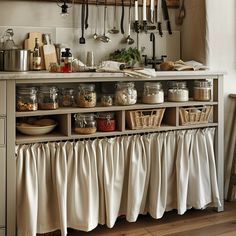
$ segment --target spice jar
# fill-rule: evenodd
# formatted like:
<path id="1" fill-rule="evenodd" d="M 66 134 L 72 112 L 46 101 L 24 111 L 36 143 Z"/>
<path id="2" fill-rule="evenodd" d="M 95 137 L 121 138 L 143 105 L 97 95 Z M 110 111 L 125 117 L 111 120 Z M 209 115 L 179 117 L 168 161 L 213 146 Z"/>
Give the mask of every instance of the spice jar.
<path id="1" fill-rule="evenodd" d="M 118 82 L 116 85 L 115 97 L 115 101 L 116 105 L 132 105 L 136 103 L 137 101 L 137 91 L 134 86 L 134 83 L 132 82 Z"/>
<path id="2" fill-rule="evenodd" d="M 194 81 L 194 100 L 201 101 L 210 101 L 211 99 L 211 82 L 209 81 Z"/>
<path id="3" fill-rule="evenodd" d="M 19 111 L 34 111 L 38 109 L 37 89 L 36 87 L 35 87 L 19 87 L 17 88 L 16 99 L 16 110 Z"/>
<path id="4" fill-rule="evenodd" d="M 143 103 L 152 104 L 159 103 L 163 103 L 164 101 L 164 93 L 162 89 L 162 86 L 160 82 L 145 82 L 144 85 L 143 95 L 142 99 Z"/>
<path id="5" fill-rule="evenodd" d="M 96 105 L 96 96 L 95 85 L 93 84 L 80 84 L 78 88 L 77 103 L 79 107 L 88 108 L 97 106 Z"/>
<path id="6" fill-rule="evenodd" d="M 47 86 L 43 87 L 40 87 L 39 92 L 39 109 L 45 110 L 49 110 L 58 109 L 59 106 L 58 101 L 58 89 L 56 87 L 52 86 Z"/>
<path id="7" fill-rule="evenodd" d="M 114 112 L 102 112 L 97 114 L 98 117 L 97 122 L 97 127 L 99 131 L 106 132 L 110 132 L 115 130 L 116 128 L 116 124 Z"/>
<path id="8" fill-rule="evenodd" d="M 82 114 L 76 114 L 74 115 L 75 123 L 75 127 L 74 129 L 76 133 L 81 134 L 91 134 L 95 133 L 97 129 L 95 116 L 94 113 L 84 113 Z"/>
<path id="9" fill-rule="evenodd" d="M 102 94 L 101 101 L 101 105 L 107 107 L 108 106 L 112 106 L 113 104 L 113 100 L 112 95 L 108 95 L 104 94 L 103 96 Z"/>
<path id="10" fill-rule="evenodd" d="M 171 83 L 170 81 L 168 92 L 168 101 L 177 102 L 184 102 L 189 100 L 189 92 L 187 87 L 186 86 L 186 82 L 184 81 L 172 81 Z"/>
<path id="11" fill-rule="evenodd" d="M 65 107 L 72 107 L 76 106 L 75 97 L 75 90 L 72 88 L 63 88 L 61 91 L 60 102 L 60 106 Z"/>

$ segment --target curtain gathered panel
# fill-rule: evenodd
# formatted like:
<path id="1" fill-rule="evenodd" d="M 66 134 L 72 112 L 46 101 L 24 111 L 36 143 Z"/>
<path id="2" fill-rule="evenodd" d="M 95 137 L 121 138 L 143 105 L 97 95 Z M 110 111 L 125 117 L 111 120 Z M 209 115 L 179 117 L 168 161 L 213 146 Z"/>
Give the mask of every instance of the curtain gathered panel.
<path id="1" fill-rule="evenodd" d="M 176 208 L 179 214 L 183 214 L 187 209 L 192 208 L 202 209 L 209 205 L 214 206 L 220 206 L 215 163 L 214 150 L 214 136 L 215 128 L 178 131 L 173 131 L 149 134 L 69 142 L 42 143 L 16 146 L 17 160 L 17 228 L 18 236 L 34 235 L 60 229 L 63 236 L 67 234 L 67 227 L 85 231 L 93 230 L 98 224 L 105 224 L 109 227 L 113 227 L 118 216 L 125 215 L 127 220 L 131 222 L 136 221 L 139 214 L 146 214 L 148 211 L 153 218 L 161 218 L 165 212 Z"/>

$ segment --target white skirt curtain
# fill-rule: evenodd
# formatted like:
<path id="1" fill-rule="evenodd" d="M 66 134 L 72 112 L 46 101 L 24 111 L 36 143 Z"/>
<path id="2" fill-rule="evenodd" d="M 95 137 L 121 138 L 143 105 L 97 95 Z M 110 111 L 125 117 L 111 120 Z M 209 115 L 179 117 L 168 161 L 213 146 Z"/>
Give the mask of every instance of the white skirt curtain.
<path id="1" fill-rule="evenodd" d="M 149 212 L 151 216 L 158 219 L 162 217 L 165 211 L 177 209 L 179 214 L 183 214 L 188 208 L 202 209 L 209 205 L 214 206 L 220 205 L 216 173 L 214 150 L 214 128 L 208 128 L 196 130 L 173 131 L 141 135 L 127 136 L 70 142 L 41 143 L 16 146 L 17 160 L 17 228 L 18 236 L 34 235 L 60 229 L 63 236 L 67 234 L 67 227 L 85 231 L 93 230 L 98 224 L 105 224 L 109 227 L 113 227 L 118 216 L 125 215 L 127 220 L 131 222 L 136 221 L 139 214 L 145 214 Z"/>

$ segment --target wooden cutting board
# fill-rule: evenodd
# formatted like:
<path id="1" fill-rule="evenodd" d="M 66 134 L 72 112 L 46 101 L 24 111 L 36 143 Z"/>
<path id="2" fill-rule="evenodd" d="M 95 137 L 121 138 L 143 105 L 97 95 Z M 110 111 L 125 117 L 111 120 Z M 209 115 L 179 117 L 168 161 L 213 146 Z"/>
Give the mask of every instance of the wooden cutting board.
<path id="1" fill-rule="evenodd" d="M 43 45 L 43 50 L 45 65 L 45 69 L 48 70 L 49 70 L 49 67 L 50 63 L 57 63 L 57 59 L 55 46 L 51 44 L 46 44 L 48 45 Z"/>
<path id="2" fill-rule="evenodd" d="M 45 64 L 44 59 L 43 50 L 42 45 L 43 47 L 42 37 L 42 33 L 38 32 L 30 32 L 28 33 L 28 37 L 29 38 L 25 39 L 24 44 L 24 48 L 29 50 L 33 51 L 35 46 L 35 38 L 38 38 L 39 42 L 40 49 L 41 55 L 41 62 L 42 70 L 46 69 L 45 68 Z M 33 56 L 31 53 L 30 62 L 30 66 L 32 70 L 32 66 Z"/>

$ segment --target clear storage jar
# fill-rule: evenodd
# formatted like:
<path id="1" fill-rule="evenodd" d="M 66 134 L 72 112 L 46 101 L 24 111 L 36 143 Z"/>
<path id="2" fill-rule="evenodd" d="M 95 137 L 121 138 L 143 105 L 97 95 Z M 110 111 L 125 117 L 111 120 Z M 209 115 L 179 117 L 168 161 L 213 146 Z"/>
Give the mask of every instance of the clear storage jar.
<path id="1" fill-rule="evenodd" d="M 58 100 L 58 91 L 57 87 L 53 86 L 43 86 L 45 87 L 40 87 L 39 92 L 39 98 L 38 96 L 39 102 L 39 109 L 46 110 L 51 110 L 58 109 L 59 105 Z"/>
<path id="2" fill-rule="evenodd" d="M 113 105 L 113 99 L 112 95 L 104 94 L 103 94 L 101 98 L 101 106 L 106 106 L 104 107 L 111 106 Z"/>
<path id="3" fill-rule="evenodd" d="M 17 87 L 16 96 L 16 110 L 19 111 L 34 111 L 38 110 L 38 105 L 37 92 L 37 88 L 35 87 Z"/>
<path id="4" fill-rule="evenodd" d="M 172 81 L 169 83 L 168 96 L 167 94 L 168 100 L 168 101 L 177 102 L 184 102 L 189 100 L 189 91 L 186 85 L 186 82 L 184 81 Z"/>
<path id="5" fill-rule="evenodd" d="M 92 134 L 96 132 L 97 131 L 97 127 L 96 120 L 94 113 L 85 113 L 81 114 L 75 114 L 74 116 L 75 124 L 74 131 L 79 134 Z"/>
<path id="6" fill-rule="evenodd" d="M 72 107 L 76 106 L 75 95 L 75 90 L 72 88 L 64 88 L 61 90 L 60 99 L 60 106 L 65 107 Z"/>
<path id="7" fill-rule="evenodd" d="M 97 129 L 102 132 L 110 132 L 115 131 L 116 127 L 115 113 L 113 112 L 102 112 L 97 114 Z"/>
<path id="8" fill-rule="evenodd" d="M 163 103 L 164 101 L 164 93 L 162 89 L 162 86 L 160 82 L 145 82 L 144 85 L 143 95 L 142 98 L 142 102 L 148 104 Z"/>
<path id="9" fill-rule="evenodd" d="M 194 81 L 194 94 L 193 96 L 194 100 L 201 101 L 210 101 L 211 99 L 211 93 L 212 89 L 211 82 L 209 81 L 202 81 L 198 80 L 200 81 Z"/>
<path id="10" fill-rule="evenodd" d="M 78 106 L 84 108 L 88 108 L 97 106 L 96 105 L 96 96 L 95 85 L 93 84 L 80 84 L 78 87 L 78 92 L 76 101 Z"/>
<path id="11" fill-rule="evenodd" d="M 132 82 L 118 82 L 116 85 L 115 97 L 115 101 L 116 105 L 132 105 L 136 103 L 137 101 L 137 91 L 134 86 L 134 83 Z"/>

